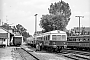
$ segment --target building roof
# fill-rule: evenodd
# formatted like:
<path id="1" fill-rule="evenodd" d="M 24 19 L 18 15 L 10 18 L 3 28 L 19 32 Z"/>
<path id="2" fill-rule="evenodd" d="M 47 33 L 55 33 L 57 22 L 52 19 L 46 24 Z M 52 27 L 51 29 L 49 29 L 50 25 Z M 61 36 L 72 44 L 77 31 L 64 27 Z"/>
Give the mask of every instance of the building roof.
<path id="1" fill-rule="evenodd" d="M 13 34 L 14 36 L 14 33 L 0 26 L 0 28 L 9 33 Z"/>

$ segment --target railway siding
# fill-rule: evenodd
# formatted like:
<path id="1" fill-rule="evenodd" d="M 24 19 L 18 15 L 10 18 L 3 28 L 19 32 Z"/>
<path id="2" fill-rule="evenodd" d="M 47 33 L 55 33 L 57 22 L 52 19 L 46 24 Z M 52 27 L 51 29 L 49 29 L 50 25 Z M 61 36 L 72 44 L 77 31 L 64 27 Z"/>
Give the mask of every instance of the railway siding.
<path id="1" fill-rule="evenodd" d="M 73 54 L 73 56 L 77 56 L 85 59 L 90 59 L 90 56 L 86 56 L 77 54 Z"/>
<path id="2" fill-rule="evenodd" d="M 72 51 L 71 50 L 62 51 L 61 53 L 58 53 L 59 55 L 62 55 L 62 56 L 72 59 L 72 60 L 90 60 L 90 55 L 89 52 L 84 52 L 84 51 L 74 51 L 72 50 Z M 88 54 L 86 55 L 86 54 Z M 87 55 L 89 55 L 87 56 Z M 84 55 L 85 54 L 85 55 Z"/>

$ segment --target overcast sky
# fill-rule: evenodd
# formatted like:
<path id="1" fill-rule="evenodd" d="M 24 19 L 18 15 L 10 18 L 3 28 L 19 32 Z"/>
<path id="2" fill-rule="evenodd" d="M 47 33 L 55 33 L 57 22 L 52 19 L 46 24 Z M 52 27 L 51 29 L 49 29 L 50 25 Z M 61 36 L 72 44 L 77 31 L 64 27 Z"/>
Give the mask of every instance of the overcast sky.
<path id="1" fill-rule="evenodd" d="M 8 20 L 7 22 L 10 24 L 17 25 L 15 24 L 20 24 L 26 28 L 30 34 L 33 34 L 35 30 L 34 31 L 35 25 L 35 16 L 33 16 L 37 13 L 38 15 L 37 18 L 38 16 L 37 21 L 38 19 L 37 24 L 37 30 L 39 30 L 40 32 L 41 29 L 39 25 L 40 21 L 40 19 L 42 16 L 43 15 L 49 14 L 48 13 L 48 8 L 50 7 L 51 3 L 53 3 L 61 1 L 61 0 L 2 0 L 2 3 L 1 0 L 0 1 L 0 13 L 4 14 L 3 15 L 0 15 L 0 18 L 2 17 L 3 22 L 6 22 L 6 19 Z M 78 22 L 78 18 L 77 18 L 74 16 L 81 15 L 79 16 L 84 16 L 84 18 L 81 18 L 81 26 L 89 26 L 90 28 L 90 0 L 62 0 L 64 1 L 67 3 L 69 3 L 71 10 L 71 14 L 72 12 L 71 16 L 71 20 L 70 20 L 68 25 L 67 28 L 68 29 L 70 29 L 79 25 Z"/>

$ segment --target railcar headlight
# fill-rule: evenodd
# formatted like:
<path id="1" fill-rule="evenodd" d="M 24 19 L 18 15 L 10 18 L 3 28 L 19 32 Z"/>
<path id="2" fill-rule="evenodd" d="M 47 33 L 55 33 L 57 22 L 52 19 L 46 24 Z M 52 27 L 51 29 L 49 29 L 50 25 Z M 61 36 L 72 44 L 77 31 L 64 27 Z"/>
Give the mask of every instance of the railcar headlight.
<path id="1" fill-rule="evenodd" d="M 56 45 L 56 43 L 54 42 L 51 44 Z"/>
<path id="2" fill-rule="evenodd" d="M 54 48 L 57 48 L 57 45 L 53 45 Z"/>
<path id="3" fill-rule="evenodd" d="M 67 48 L 67 45 L 64 45 L 64 48 Z"/>

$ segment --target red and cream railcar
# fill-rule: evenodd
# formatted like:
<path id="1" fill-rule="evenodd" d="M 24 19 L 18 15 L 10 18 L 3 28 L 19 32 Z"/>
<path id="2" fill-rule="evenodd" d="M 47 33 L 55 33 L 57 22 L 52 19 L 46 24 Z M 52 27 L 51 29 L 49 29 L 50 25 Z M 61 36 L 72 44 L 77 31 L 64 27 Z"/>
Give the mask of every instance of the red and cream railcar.
<path id="1" fill-rule="evenodd" d="M 61 49 L 65 49 L 67 46 L 66 41 L 67 43 L 67 36 L 66 32 L 58 30 L 54 30 L 56 31 L 52 31 L 40 34 L 36 36 L 37 41 L 36 39 L 37 43 L 42 43 L 42 47 L 45 49 L 50 50 L 55 50 L 55 51 L 59 50 L 60 52 Z"/>

